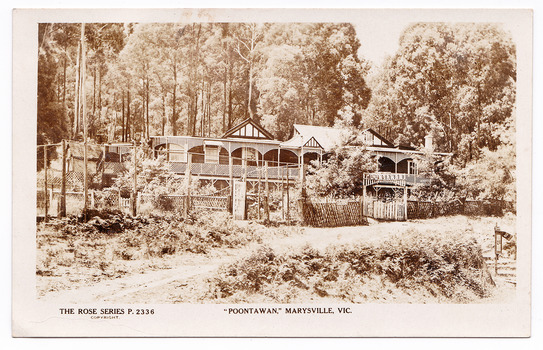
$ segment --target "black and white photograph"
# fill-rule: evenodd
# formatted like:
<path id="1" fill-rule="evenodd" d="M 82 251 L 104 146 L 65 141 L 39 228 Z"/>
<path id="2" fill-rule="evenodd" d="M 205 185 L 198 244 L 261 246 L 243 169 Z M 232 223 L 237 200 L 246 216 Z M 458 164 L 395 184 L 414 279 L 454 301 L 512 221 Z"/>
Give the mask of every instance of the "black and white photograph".
<path id="1" fill-rule="evenodd" d="M 35 113 L 13 123 L 25 132 L 27 159 L 19 159 L 14 145 L 14 194 L 18 175 L 25 188 L 25 215 L 32 221 L 19 230 L 14 222 L 14 250 L 18 247 L 16 235 L 24 231 L 26 257 L 35 264 L 25 263 L 26 295 L 52 315 L 68 322 L 130 322 L 138 316 L 146 323 L 161 317 L 159 307 L 204 308 L 213 322 L 249 322 L 256 328 L 223 335 L 314 335 L 310 329 L 266 331 L 257 324 L 292 318 L 302 324 L 328 317 L 341 324 L 362 316 L 371 319 L 365 308 L 386 308 L 388 316 L 404 307 L 468 309 L 481 306 L 518 314 L 520 322 L 503 336 L 529 336 L 530 250 L 530 191 L 518 188 L 530 185 L 531 160 L 518 160 L 531 150 L 531 129 L 531 79 L 531 34 L 521 22 L 531 22 L 531 11 L 436 11 L 435 20 L 430 9 L 419 16 L 407 11 L 381 10 L 368 17 L 364 10 L 325 12 L 298 17 L 301 11 L 250 12 L 236 17 L 225 10 L 181 11 L 177 21 L 169 17 L 119 16 L 117 21 L 95 15 L 81 21 L 82 13 L 56 18 L 52 9 L 41 19 L 37 10 L 33 41 L 28 41 L 35 87 L 25 93 L 24 105 Z M 486 335 L 425 329 L 396 333 L 390 328 L 385 335 Z M 162 330 L 157 335 L 191 335 L 182 330 Z M 373 335 L 351 325 L 347 335 Z M 34 172 L 17 172 L 15 160 Z M 50 334 L 82 335 L 83 329 Z M 323 334 L 345 336 L 331 329 Z"/>

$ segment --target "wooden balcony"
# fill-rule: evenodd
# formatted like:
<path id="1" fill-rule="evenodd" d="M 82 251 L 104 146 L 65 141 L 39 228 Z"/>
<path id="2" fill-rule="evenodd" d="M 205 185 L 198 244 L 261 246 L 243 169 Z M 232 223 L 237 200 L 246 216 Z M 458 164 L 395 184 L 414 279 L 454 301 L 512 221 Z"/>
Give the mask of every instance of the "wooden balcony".
<path id="1" fill-rule="evenodd" d="M 431 182 L 431 180 L 422 176 L 415 174 L 391 173 L 386 173 L 376 173 L 364 174 L 363 182 L 364 186 L 381 185 L 403 186 L 407 186 L 422 185 L 427 184 Z"/>
<path id="2" fill-rule="evenodd" d="M 200 163 L 191 163 L 191 175 L 215 178 L 221 178 L 228 179 L 230 175 L 230 165 L 226 164 Z M 268 179 L 273 180 L 278 180 L 282 178 L 293 180 L 298 179 L 300 175 L 298 165 L 292 165 L 278 166 L 268 166 L 267 170 L 268 174 Z M 265 179 L 266 175 L 266 168 L 263 166 L 254 166 L 232 165 L 232 174 L 233 178 L 242 178 L 246 174 L 248 179 L 258 179 L 258 177 Z M 170 162 L 170 171 L 180 174 L 185 174 L 188 163 L 180 162 Z"/>

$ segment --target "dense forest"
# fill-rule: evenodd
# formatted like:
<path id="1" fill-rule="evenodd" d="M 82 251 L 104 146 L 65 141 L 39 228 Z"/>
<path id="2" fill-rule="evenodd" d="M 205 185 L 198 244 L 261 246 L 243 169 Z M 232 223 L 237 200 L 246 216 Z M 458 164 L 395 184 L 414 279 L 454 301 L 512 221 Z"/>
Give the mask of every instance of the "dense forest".
<path id="1" fill-rule="evenodd" d="M 332 126 L 344 114 L 357 126 L 361 119 L 361 112 L 369 103 L 370 91 L 364 80 L 367 64 L 356 55 L 360 44 L 351 24 L 307 24 L 193 23 L 189 24 L 86 24 L 84 33 L 86 45 L 86 100 L 89 135 L 105 137 L 109 141 L 127 141 L 137 135 L 143 138 L 154 135 L 220 136 L 238 121 L 250 117 L 260 122 L 279 139 L 289 138 L 293 122 Z M 39 48 L 38 143 L 55 142 L 62 138 L 75 137 L 81 132 L 81 121 L 74 117 L 74 111 L 83 104 L 78 99 L 78 80 L 81 76 L 81 24 L 41 24 L 39 30 Z"/>
<path id="2" fill-rule="evenodd" d="M 358 54 L 361 44 L 353 25 L 344 23 L 235 23 L 145 24 L 123 23 L 60 24 L 46 23 L 39 25 L 38 95 L 38 144 L 57 142 L 63 138 L 80 139 L 82 130 L 81 109 L 85 105 L 90 138 L 100 142 L 128 141 L 156 135 L 220 136 L 239 121 L 249 117 L 259 122 L 280 140 L 289 139 L 293 123 L 358 128 L 371 127 L 396 143 L 417 146 L 424 144 L 424 136 L 432 133 L 438 151 L 454 153 L 454 163 L 484 181 L 490 169 L 497 182 L 514 181 L 515 151 L 516 48 L 509 35 L 495 24 L 477 24 L 417 23 L 406 28 L 400 38 L 398 51 L 370 73 L 371 64 Z M 456 174 L 462 183 L 462 171 Z"/>

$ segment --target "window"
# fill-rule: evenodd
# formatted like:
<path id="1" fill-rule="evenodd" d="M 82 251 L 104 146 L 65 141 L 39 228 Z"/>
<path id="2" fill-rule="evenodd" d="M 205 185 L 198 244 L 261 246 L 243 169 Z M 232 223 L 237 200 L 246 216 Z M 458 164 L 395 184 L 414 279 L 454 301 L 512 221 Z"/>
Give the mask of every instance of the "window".
<path id="1" fill-rule="evenodd" d="M 412 174 L 416 175 L 418 173 L 416 163 L 412 160 L 408 160 L 408 174 Z"/>
<path id="2" fill-rule="evenodd" d="M 174 144 L 168 144 L 169 161 L 174 162 L 187 162 L 187 155 L 183 146 L 182 145 Z"/>
<path id="3" fill-rule="evenodd" d="M 203 162 L 207 163 L 218 164 L 219 162 L 219 147 L 217 146 L 212 146 L 206 145 L 205 148 L 205 161 Z"/>

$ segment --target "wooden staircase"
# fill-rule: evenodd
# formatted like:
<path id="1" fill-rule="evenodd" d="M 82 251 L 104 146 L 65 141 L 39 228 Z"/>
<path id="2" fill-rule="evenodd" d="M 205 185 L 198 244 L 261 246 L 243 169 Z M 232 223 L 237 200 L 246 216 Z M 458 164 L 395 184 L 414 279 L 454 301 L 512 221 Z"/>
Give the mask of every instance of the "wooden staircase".
<path id="1" fill-rule="evenodd" d="M 496 263 L 493 249 L 483 252 L 483 257 L 490 273 L 491 273 L 492 277 L 496 282 L 500 281 L 516 285 L 516 275 L 517 277 L 516 268 L 516 260 L 512 259 L 508 257 L 499 257 L 496 270 Z"/>

